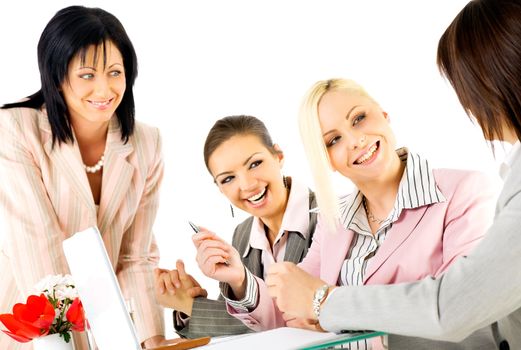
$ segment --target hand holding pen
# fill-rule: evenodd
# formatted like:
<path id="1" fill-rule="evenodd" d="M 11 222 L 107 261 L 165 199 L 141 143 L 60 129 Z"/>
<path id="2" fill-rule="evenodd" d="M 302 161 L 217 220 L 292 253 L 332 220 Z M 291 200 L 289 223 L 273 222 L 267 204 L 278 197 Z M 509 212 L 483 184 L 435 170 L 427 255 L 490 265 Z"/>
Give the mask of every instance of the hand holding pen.
<path id="1" fill-rule="evenodd" d="M 188 221 L 189 224 L 192 228 L 196 234 L 202 231 L 200 229 L 197 225 L 190 221 Z M 224 260 L 222 263 L 226 264 L 224 265 L 229 265 L 229 264 L 228 260 Z"/>
<path id="2" fill-rule="evenodd" d="M 197 254 L 196 259 L 200 269 L 206 276 L 216 280 L 230 284 L 233 290 L 240 287 L 244 283 L 245 277 L 244 267 L 239 254 L 235 248 L 212 232 L 202 227 L 190 223 L 191 228 L 196 232 L 192 237 L 193 242 L 197 250 Z"/>

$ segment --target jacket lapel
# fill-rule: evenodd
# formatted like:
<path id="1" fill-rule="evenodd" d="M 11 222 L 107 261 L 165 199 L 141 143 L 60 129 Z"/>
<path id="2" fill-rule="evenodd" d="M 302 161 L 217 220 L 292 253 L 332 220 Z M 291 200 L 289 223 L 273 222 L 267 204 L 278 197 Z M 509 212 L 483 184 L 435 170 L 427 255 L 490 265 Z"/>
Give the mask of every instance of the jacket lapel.
<path id="1" fill-rule="evenodd" d="M 52 142 L 52 135 L 50 125 L 47 119 L 42 117 L 40 120 L 40 126 L 43 131 L 48 134 L 48 138 L 44 144 L 44 148 L 50 160 L 50 163 L 55 167 L 57 172 L 63 176 L 79 199 L 91 213 L 95 216 L 95 206 L 92 194 L 85 170 L 81 161 L 81 156 L 77 142 L 72 143 L 56 143 L 53 149 Z"/>
<path id="2" fill-rule="evenodd" d="M 429 206 L 427 205 L 413 209 L 403 210 L 398 220 L 392 224 L 393 226 L 388 233 L 388 236 L 385 241 L 379 249 L 374 257 L 370 260 L 364 279 L 364 285 L 370 277 L 371 278 L 380 267 L 398 248 L 411 234 L 421 220 Z"/>
<path id="3" fill-rule="evenodd" d="M 245 265 L 251 273 L 258 277 L 262 279 L 264 279 L 263 273 L 263 267 L 261 261 L 262 257 L 261 256 L 261 250 L 254 248 L 250 248 L 249 252 L 244 261 Z"/>
<path id="4" fill-rule="evenodd" d="M 102 190 L 98 218 L 99 231 L 103 234 L 107 229 L 116 215 L 122 201 L 131 186 L 131 182 L 134 171 L 134 166 L 127 161 L 127 157 L 133 152 L 133 147 L 130 140 L 125 144 L 121 141 L 121 135 L 117 126 L 117 119 L 114 117 L 111 121 L 108 132 L 102 183 Z"/>
<path id="5" fill-rule="evenodd" d="M 298 264 L 302 259 L 305 251 L 307 247 L 307 243 L 305 238 L 300 234 L 296 232 L 287 232 L 288 236 L 285 252 L 284 261 L 292 262 Z"/>
<path id="6" fill-rule="evenodd" d="M 261 251 L 255 248 L 251 248 L 249 244 L 249 240 L 251 233 L 251 229 L 253 221 L 253 217 L 249 217 L 244 223 L 239 225 L 234 235 L 234 242 L 233 244 L 236 248 L 245 266 L 251 273 L 260 278 L 263 279 L 263 269 L 261 263 Z"/>
<path id="7" fill-rule="evenodd" d="M 337 284 L 342 266 L 347 256 L 348 250 L 351 245 L 354 233 L 352 230 L 346 229 L 343 226 L 339 225 L 335 232 L 329 232 L 325 233 L 321 243 L 321 253 L 322 251 L 320 266 L 321 264 L 320 277 L 329 284 Z"/>

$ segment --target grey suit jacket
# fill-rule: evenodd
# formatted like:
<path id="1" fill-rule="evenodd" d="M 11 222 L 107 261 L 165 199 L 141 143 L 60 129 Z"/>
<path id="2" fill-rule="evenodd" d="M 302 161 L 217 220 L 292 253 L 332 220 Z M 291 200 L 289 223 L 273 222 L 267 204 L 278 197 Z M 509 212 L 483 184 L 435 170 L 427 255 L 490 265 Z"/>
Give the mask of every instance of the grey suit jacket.
<path id="1" fill-rule="evenodd" d="M 462 341 L 475 330 L 498 321 L 498 325 L 493 327 L 493 335 L 498 349 L 521 349 L 521 156 L 512 163 L 511 172 L 498 199 L 494 221 L 481 243 L 476 247 L 468 257 L 458 259 L 443 275 L 436 279 L 429 278 L 413 283 L 393 285 L 350 287 L 337 288 L 324 304 L 320 317 L 320 325 L 330 331 L 339 331 L 343 329 L 375 329 L 391 333 L 456 342 Z"/>
<path id="2" fill-rule="evenodd" d="M 253 331 L 239 320 L 228 314 L 224 300 L 219 296 L 218 300 L 213 300 L 205 298 L 195 298 L 192 309 L 192 313 L 188 325 L 184 327 L 176 322 L 177 311 L 174 311 L 174 326 L 178 334 L 183 337 L 193 338 L 207 336 L 215 336 L 248 333 Z M 317 218 L 317 213 L 309 213 L 309 219 L 308 234 L 306 239 L 297 233 L 293 232 L 289 232 L 288 239 L 285 252 L 284 261 L 288 261 L 298 263 L 304 258 L 312 242 L 313 232 L 314 234 Z M 236 227 L 232 240 L 232 244 L 238 251 L 242 257 L 249 246 L 251 228 L 253 221 L 253 217 L 250 217 Z M 261 250 L 251 248 L 246 256 L 242 258 L 243 265 L 256 276 L 263 278 L 263 267 L 261 261 Z M 309 209 L 316 208 L 316 202 L 314 193 L 309 190 Z"/>

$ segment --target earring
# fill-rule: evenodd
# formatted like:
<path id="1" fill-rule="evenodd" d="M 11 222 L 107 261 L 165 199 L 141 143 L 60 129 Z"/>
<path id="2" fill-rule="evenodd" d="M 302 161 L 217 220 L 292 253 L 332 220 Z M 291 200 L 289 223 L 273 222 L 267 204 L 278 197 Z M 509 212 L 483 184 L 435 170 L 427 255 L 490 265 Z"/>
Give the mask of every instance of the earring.
<path id="1" fill-rule="evenodd" d="M 283 176 L 283 184 L 286 189 L 287 189 L 289 188 L 287 180 L 287 178 L 284 174 Z"/>
<path id="2" fill-rule="evenodd" d="M 230 207 L 231 213 L 232 218 L 234 218 L 234 210 L 232 205 L 230 203 Z"/>

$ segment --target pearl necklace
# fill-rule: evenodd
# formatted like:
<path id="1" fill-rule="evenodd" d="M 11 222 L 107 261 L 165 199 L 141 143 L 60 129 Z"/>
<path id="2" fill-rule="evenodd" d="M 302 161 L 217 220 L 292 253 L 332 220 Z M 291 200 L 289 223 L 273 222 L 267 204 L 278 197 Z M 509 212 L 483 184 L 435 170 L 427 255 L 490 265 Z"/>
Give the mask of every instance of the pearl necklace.
<path id="1" fill-rule="evenodd" d="M 93 174 L 99 171 L 103 167 L 104 163 L 104 154 L 103 154 L 97 163 L 93 166 L 88 166 L 84 164 L 83 163 L 84 168 L 87 173 L 91 173 Z"/>
<path id="2" fill-rule="evenodd" d="M 380 225 L 386 220 L 384 219 L 380 219 L 374 216 L 371 212 L 368 207 L 366 198 L 364 196 L 363 201 L 363 203 L 365 211 L 366 211 L 367 217 L 370 222 L 376 223 L 379 225 Z"/>

